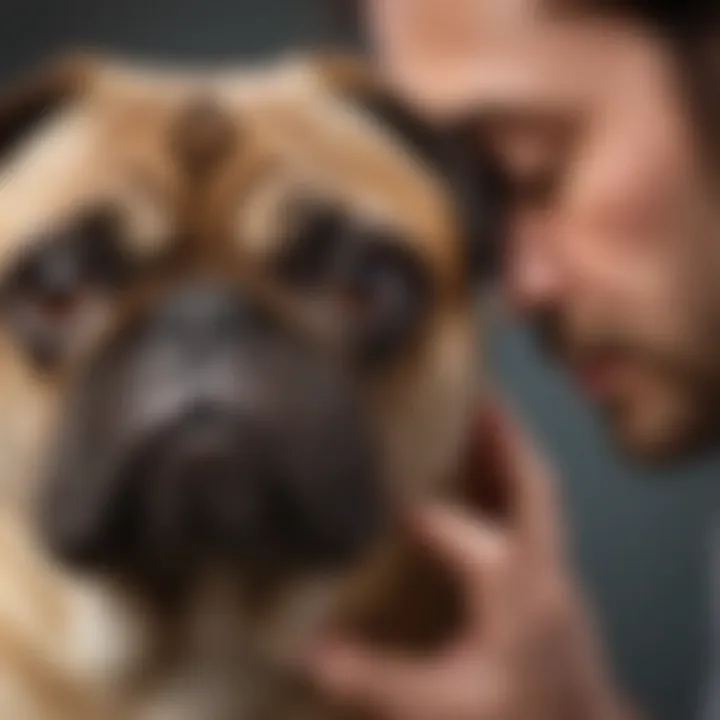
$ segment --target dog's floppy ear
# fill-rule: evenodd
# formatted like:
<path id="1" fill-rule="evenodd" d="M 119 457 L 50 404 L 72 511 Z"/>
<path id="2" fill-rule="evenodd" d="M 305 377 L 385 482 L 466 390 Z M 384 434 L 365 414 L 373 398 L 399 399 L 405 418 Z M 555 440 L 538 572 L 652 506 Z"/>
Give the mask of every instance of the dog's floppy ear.
<path id="1" fill-rule="evenodd" d="M 455 124 L 435 125 L 382 86 L 363 62 L 347 55 L 324 59 L 322 67 L 325 79 L 331 87 L 370 114 L 389 130 L 421 161 L 447 184 L 459 214 L 467 263 L 472 281 L 483 281 L 494 275 L 498 269 L 503 246 L 509 194 L 503 175 L 490 152 L 482 147 L 476 122 L 462 121 Z"/>
<path id="2" fill-rule="evenodd" d="M 0 163 L 7 152 L 39 123 L 46 116 L 70 102 L 84 92 L 90 80 L 93 63 L 88 56 L 78 54 L 59 58 L 44 65 L 8 85 L 0 88 Z"/>
<path id="3" fill-rule="evenodd" d="M 505 230 L 506 206 L 508 197 L 502 174 L 492 156 L 481 147 L 476 126 L 472 123 L 464 122 L 453 125 L 435 126 L 425 121 L 410 108 L 388 93 L 381 91 L 372 91 L 360 96 L 359 103 L 399 136 L 417 158 L 443 179 L 457 208 L 466 264 L 472 281 L 482 282 L 494 277 L 499 268 Z"/>

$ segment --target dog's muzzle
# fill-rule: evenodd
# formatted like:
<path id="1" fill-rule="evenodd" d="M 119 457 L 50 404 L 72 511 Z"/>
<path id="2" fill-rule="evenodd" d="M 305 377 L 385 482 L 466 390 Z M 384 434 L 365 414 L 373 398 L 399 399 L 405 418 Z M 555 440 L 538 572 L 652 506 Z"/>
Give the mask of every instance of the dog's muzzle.
<path id="1" fill-rule="evenodd" d="M 62 561 L 129 571 L 153 579 L 186 577 L 210 560 L 231 563 L 240 571 L 253 565 L 322 569 L 355 559 L 381 527 L 384 504 L 376 482 L 373 453 L 351 379 L 334 360 L 283 328 L 278 320 L 234 288 L 199 282 L 174 290 L 105 349 L 80 380 L 70 402 L 44 488 L 42 524 L 49 542 Z"/>

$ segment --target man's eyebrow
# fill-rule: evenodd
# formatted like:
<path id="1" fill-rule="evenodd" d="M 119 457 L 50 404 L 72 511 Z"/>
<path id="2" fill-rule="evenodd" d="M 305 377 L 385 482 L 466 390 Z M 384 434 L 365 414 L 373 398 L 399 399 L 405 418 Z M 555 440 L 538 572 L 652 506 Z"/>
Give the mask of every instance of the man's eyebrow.
<path id="1" fill-rule="evenodd" d="M 575 108 L 558 103 L 540 104 L 519 99 L 515 100 L 508 99 L 490 103 L 485 102 L 474 108 L 470 108 L 456 121 L 462 124 L 472 125 L 476 127 L 501 130 L 506 129 L 521 129 L 530 128 L 544 130 L 553 133 L 574 130 L 583 123 L 587 114 Z"/>
<path id="2" fill-rule="evenodd" d="M 578 111 L 570 111 L 566 108 L 548 106 L 544 107 L 519 102 L 514 104 L 491 106 L 485 104 L 474 110 L 470 109 L 451 123 L 456 133 L 471 144 L 476 143 L 481 147 L 492 145 L 493 140 L 517 133 L 528 133 L 562 149 L 569 150 L 576 141 L 580 131 L 587 119 L 586 114 Z"/>

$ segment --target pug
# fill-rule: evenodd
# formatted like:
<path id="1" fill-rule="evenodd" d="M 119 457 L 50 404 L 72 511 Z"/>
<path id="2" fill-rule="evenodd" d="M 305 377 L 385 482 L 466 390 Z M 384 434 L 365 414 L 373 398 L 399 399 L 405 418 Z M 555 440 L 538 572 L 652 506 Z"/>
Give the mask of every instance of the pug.
<path id="1" fill-rule="evenodd" d="M 242 720 L 350 717 L 349 710 L 326 706 L 304 681 L 298 660 L 321 631 L 337 624 L 375 642 L 422 649 L 442 640 L 462 615 L 451 581 L 405 537 L 403 514 L 408 503 L 443 497 L 467 503 L 462 458 L 479 397 L 476 290 L 490 272 L 502 225 L 502 185 L 491 164 L 461 151 L 454 135 L 429 128 L 390 96 L 359 62 L 337 57 L 291 57 L 252 68 L 182 69 L 94 56 L 73 56 L 50 64 L 0 93 L 0 717 L 16 720 Z"/>

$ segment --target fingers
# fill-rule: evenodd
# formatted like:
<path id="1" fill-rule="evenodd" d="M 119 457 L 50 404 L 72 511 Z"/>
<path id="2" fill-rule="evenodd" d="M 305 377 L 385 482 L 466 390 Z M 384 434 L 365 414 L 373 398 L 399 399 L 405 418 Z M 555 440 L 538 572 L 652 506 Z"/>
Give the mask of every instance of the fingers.
<path id="1" fill-rule="evenodd" d="M 531 553 L 534 558 L 544 563 L 557 564 L 562 558 L 563 543 L 559 503 L 555 495 L 555 479 L 531 441 L 521 430 L 508 411 L 495 404 L 477 425 L 476 436 L 471 442 L 475 448 L 471 462 L 471 473 L 479 487 L 475 495 L 481 495 L 481 488 L 494 487 L 494 494 L 502 498 L 502 513 L 499 518 L 503 525 L 514 534 L 523 549 Z"/>
<path id="2" fill-rule="evenodd" d="M 492 623 L 495 618 L 506 612 L 507 585 L 512 573 L 512 563 L 510 542 L 506 533 L 498 527 L 483 521 L 458 508 L 444 506 L 433 506 L 416 509 L 412 524 L 415 533 L 427 547 L 457 577 L 462 589 L 467 611 L 467 632 L 471 633 Z"/>
<path id="3" fill-rule="evenodd" d="M 450 655 L 429 661 L 414 661 L 371 652 L 355 646 L 337 644 L 320 652 L 311 665 L 311 672 L 320 690 L 342 704 L 360 705 L 392 720 L 438 720 L 438 708 L 445 719 L 482 717 L 480 702 L 480 677 L 482 672 L 478 662 L 460 660 Z"/>
<path id="4" fill-rule="evenodd" d="M 343 704 L 361 704 L 396 720 L 408 719 L 421 717 L 422 701 L 420 697 L 426 688 L 432 688 L 433 697 L 436 693 L 438 682 L 433 669 L 420 663 L 396 659 L 380 654 L 375 654 L 357 647 L 335 643 L 331 648 L 325 648 L 316 656 L 311 664 L 311 672 L 316 683 L 323 692 Z"/>
<path id="5" fill-rule="evenodd" d="M 554 566 L 561 561 L 563 552 L 562 525 L 559 501 L 555 492 L 555 477 L 531 441 L 507 411 L 499 411 L 499 436 L 506 462 L 514 526 L 524 548 L 531 551 L 535 559 Z"/>
<path id="6" fill-rule="evenodd" d="M 482 605 L 482 616 L 486 618 L 497 609 L 502 614 L 511 574 L 528 571 L 512 569 L 522 558 L 532 563 L 535 569 L 545 572 L 562 568 L 563 550 L 558 503 L 554 494 L 554 478 L 531 443 L 504 409 L 494 406 L 478 417 L 474 430 L 476 436 L 471 439 L 470 473 L 477 486 L 475 495 L 482 514 L 462 508 L 437 506 L 421 508 L 415 512 L 411 526 L 432 552 L 457 574 L 471 604 L 471 613 L 480 611 L 477 606 Z M 487 513 L 486 497 L 492 497 L 495 503 Z"/>
<path id="7" fill-rule="evenodd" d="M 463 474 L 462 498 L 467 500 L 469 508 L 495 521 L 501 522 L 508 519 L 509 505 L 507 470 L 499 434 L 499 425 L 496 408 L 488 403 L 486 408 L 476 417 L 468 439 L 468 453 Z"/>

